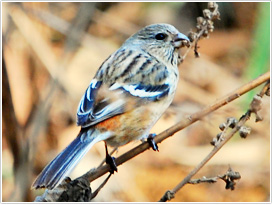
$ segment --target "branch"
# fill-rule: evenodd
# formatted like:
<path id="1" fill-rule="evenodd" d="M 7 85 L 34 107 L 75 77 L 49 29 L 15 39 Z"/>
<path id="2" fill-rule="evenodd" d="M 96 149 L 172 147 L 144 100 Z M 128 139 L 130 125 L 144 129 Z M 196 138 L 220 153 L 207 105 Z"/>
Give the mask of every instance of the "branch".
<path id="1" fill-rule="evenodd" d="M 241 177 L 239 172 L 234 172 L 230 166 L 229 168 L 225 174 L 223 175 L 219 175 L 215 177 L 206 178 L 205 176 L 199 179 L 193 179 L 188 181 L 187 183 L 190 184 L 208 183 L 216 183 L 218 179 L 219 179 L 223 180 L 226 184 L 226 189 L 229 189 L 234 190 L 235 180 L 239 180 Z M 170 192 L 172 191 L 168 191 L 166 195 L 167 196 L 172 196 L 173 198 L 174 194 Z"/>
<path id="2" fill-rule="evenodd" d="M 183 56 L 181 60 L 183 61 L 186 57 L 191 49 L 194 47 L 194 51 L 195 57 L 200 57 L 200 55 L 198 51 L 198 42 L 202 37 L 207 38 L 209 37 L 209 33 L 213 32 L 214 28 L 213 23 L 213 21 L 218 20 L 220 20 L 220 15 L 218 7 L 218 4 L 214 2 L 209 2 L 208 4 L 208 8 L 203 10 L 203 17 L 197 17 L 197 26 L 196 24 L 197 31 L 195 32 L 191 31 L 188 35 L 189 38 L 192 43 L 190 45 L 186 45 L 189 47 Z"/>
<path id="3" fill-rule="evenodd" d="M 178 185 L 171 190 L 166 191 L 162 198 L 161 197 L 160 202 L 165 202 L 174 198 L 175 193 L 176 193 L 185 185 L 190 182 L 191 178 L 214 156 L 238 131 L 240 135 L 243 139 L 244 138 L 249 134 L 249 130 L 245 128 L 244 124 L 245 124 L 246 121 L 250 119 L 251 113 L 255 113 L 256 115 L 256 119 L 258 119 L 258 115 L 257 111 L 259 111 L 261 107 L 261 101 L 258 102 L 260 103 L 254 103 L 255 99 L 254 97 L 247 112 L 240 118 L 238 122 L 232 118 L 227 119 L 227 125 L 223 127 L 223 131 L 216 140 L 213 140 L 212 145 L 214 145 L 214 147 L 212 151 L 193 169 Z M 231 179 L 230 177 L 224 176 L 220 177 L 226 182 L 226 189 L 234 189 L 235 182 L 232 180 L 236 179 L 240 179 L 240 174 L 237 178 L 237 174 L 238 173 L 234 172 L 235 177 Z M 262 95 L 263 97 L 263 93 L 267 93 L 270 83 L 268 78 L 266 84 L 258 95 Z M 227 127 L 228 128 L 233 128 L 230 132 L 226 134 Z M 230 168 L 228 172 L 233 173 L 231 169 Z M 220 124 L 220 130 L 222 126 Z M 255 108 L 258 107 L 258 109 Z"/>
<path id="4" fill-rule="evenodd" d="M 239 173 L 237 172 L 233 172 L 231 168 L 230 167 L 226 174 L 222 175 L 218 175 L 217 177 L 208 178 L 204 177 L 200 179 L 189 180 L 187 183 L 190 184 L 209 183 L 213 183 L 217 182 L 217 179 L 221 179 L 226 182 L 226 189 L 232 189 L 233 191 L 235 183 L 234 180 L 240 179 L 241 177 Z M 171 191 L 168 190 L 161 199 L 160 202 L 165 202 L 170 199 L 174 198 L 175 193 Z"/>

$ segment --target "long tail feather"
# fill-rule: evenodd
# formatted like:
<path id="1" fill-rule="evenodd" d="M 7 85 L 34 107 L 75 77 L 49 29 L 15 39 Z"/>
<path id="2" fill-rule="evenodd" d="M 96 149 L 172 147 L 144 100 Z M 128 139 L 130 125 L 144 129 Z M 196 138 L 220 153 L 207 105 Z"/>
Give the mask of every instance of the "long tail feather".
<path id="1" fill-rule="evenodd" d="M 90 129 L 92 130 L 85 130 L 80 132 L 75 140 L 70 143 L 61 153 L 46 166 L 33 183 L 32 188 L 45 188 L 52 189 L 61 182 L 64 178 L 66 176 L 70 173 L 79 161 L 90 149 L 96 142 L 103 140 L 99 135 L 96 130 Z"/>

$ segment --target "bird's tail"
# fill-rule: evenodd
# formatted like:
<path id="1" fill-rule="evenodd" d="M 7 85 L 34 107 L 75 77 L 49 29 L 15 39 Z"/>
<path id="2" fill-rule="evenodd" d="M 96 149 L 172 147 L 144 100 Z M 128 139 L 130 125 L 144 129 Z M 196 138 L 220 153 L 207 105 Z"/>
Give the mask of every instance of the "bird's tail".
<path id="1" fill-rule="evenodd" d="M 69 144 L 61 153 L 46 166 L 33 183 L 32 188 L 45 188 L 52 189 L 61 182 L 64 178 L 66 176 L 70 173 L 79 161 L 95 143 L 99 141 L 104 140 L 98 131 L 94 129 L 88 130 L 81 130 L 76 139 Z"/>

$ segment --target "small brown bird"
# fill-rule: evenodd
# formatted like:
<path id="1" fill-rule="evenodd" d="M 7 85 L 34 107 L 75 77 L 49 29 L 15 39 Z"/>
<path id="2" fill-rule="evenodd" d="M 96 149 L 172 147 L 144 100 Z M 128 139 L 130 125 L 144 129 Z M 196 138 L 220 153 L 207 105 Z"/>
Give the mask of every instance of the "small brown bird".
<path id="1" fill-rule="evenodd" d="M 62 181 L 92 146 L 99 141 L 105 141 L 105 146 L 119 147 L 135 140 L 148 138 L 150 130 L 157 121 L 172 102 L 177 86 L 179 75 L 178 69 L 179 57 L 179 48 L 182 47 L 184 41 L 189 42 L 188 38 L 171 25 L 167 24 L 154 24 L 143 28 L 126 40 L 122 46 L 105 60 L 98 70 L 82 98 L 79 104 L 77 115 L 77 123 L 81 128 L 77 138 L 44 168 L 33 184 L 33 188 L 44 188 L 52 189 Z M 114 165 L 114 161 L 107 153 L 107 161 L 111 163 L 113 171 L 118 169 Z M 153 144 L 156 151 L 156 144 Z"/>

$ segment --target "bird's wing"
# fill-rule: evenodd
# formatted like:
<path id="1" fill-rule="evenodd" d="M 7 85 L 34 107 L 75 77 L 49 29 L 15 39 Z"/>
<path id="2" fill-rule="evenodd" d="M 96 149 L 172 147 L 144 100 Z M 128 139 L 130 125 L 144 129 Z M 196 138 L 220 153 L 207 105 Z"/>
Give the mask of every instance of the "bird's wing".
<path id="1" fill-rule="evenodd" d="M 168 74 L 167 69 L 157 61 L 149 61 L 144 55 L 135 53 L 131 58 L 124 58 L 121 64 L 116 65 L 111 62 L 103 63 L 96 76 L 91 82 L 79 104 L 77 114 L 77 123 L 79 126 L 86 127 L 96 124 L 111 117 L 128 111 L 141 104 L 159 100 L 167 95 L 170 89 L 169 83 L 165 80 Z M 139 81 L 139 78 L 143 78 L 144 76 L 146 80 Z M 116 55 L 113 59 L 119 59 Z M 111 71 L 112 66 L 116 70 Z M 111 57 L 107 60 L 111 61 Z M 99 75 L 103 72 L 103 76 Z"/>

